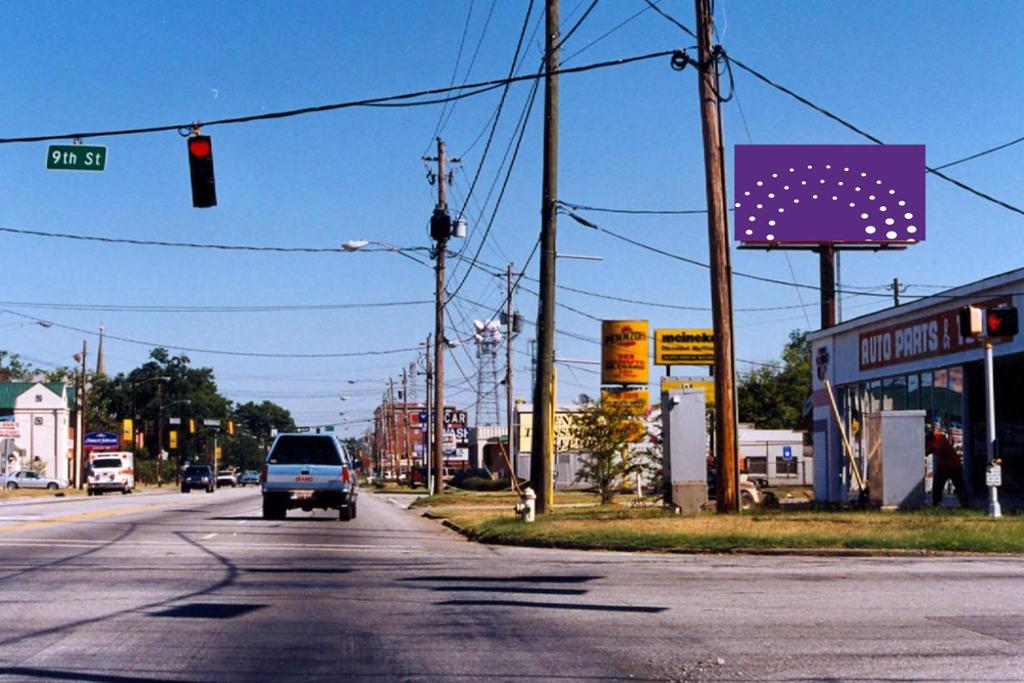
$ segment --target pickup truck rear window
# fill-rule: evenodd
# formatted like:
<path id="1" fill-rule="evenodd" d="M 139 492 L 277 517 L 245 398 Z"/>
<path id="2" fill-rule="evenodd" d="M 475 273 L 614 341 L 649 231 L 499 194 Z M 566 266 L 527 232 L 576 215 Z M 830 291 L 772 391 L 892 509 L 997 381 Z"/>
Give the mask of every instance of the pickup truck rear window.
<path id="1" fill-rule="evenodd" d="M 282 436 L 278 438 L 268 458 L 268 464 L 290 464 L 327 465 L 336 466 L 342 464 L 340 455 L 334 443 L 333 438 L 329 436 L 295 437 Z"/>

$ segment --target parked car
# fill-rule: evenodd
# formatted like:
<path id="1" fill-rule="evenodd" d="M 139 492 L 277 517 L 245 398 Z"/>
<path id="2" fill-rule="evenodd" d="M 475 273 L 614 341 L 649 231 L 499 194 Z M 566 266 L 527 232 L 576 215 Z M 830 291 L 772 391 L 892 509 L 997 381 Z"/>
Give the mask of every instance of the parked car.
<path id="1" fill-rule="evenodd" d="M 243 472 L 238 478 L 238 484 L 244 487 L 248 485 L 259 485 L 260 482 L 259 473 L 253 470 L 249 470 Z"/>
<path id="2" fill-rule="evenodd" d="M 238 481 L 234 472 L 226 470 L 217 473 L 216 485 L 219 487 L 229 486 L 233 488 L 237 486 Z"/>
<path id="3" fill-rule="evenodd" d="M 210 466 L 206 465 L 189 465 L 182 474 L 181 485 L 181 493 L 189 493 L 194 488 L 201 488 L 210 493 L 214 491 L 216 484 L 216 479 Z"/>
<path id="4" fill-rule="evenodd" d="M 338 438 L 331 434 L 290 433 L 279 435 L 275 440 L 265 462 L 262 474 L 263 519 L 284 519 L 288 509 L 297 508 L 309 511 L 314 508 L 337 509 L 340 521 L 354 520 L 357 512 L 357 480 L 351 460 Z"/>
<path id="5" fill-rule="evenodd" d="M 24 470 L 10 473 L 3 478 L 4 486 L 10 490 L 14 490 L 22 488 L 27 489 L 42 489 L 55 490 L 66 488 L 69 484 L 67 480 L 57 478 L 47 477 L 36 472 L 28 470 Z"/>
<path id="6" fill-rule="evenodd" d="M 106 491 L 119 491 L 124 494 L 130 493 L 134 487 L 134 454 L 130 452 L 94 452 L 89 455 L 88 471 L 86 479 L 87 495 L 99 495 Z"/>

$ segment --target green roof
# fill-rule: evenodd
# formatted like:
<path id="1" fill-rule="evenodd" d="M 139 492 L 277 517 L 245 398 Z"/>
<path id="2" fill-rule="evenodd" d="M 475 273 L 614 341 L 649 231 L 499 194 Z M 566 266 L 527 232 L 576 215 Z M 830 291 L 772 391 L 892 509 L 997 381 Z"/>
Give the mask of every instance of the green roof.
<path id="1" fill-rule="evenodd" d="M 37 384 L 41 384 L 59 396 L 63 394 L 65 384 L 60 382 L 0 382 L 0 410 L 14 410 L 16 399 Z M 75 405 L 75 388 L 68 385 L 67 389 L 68 409 L 73 409 Z"/>

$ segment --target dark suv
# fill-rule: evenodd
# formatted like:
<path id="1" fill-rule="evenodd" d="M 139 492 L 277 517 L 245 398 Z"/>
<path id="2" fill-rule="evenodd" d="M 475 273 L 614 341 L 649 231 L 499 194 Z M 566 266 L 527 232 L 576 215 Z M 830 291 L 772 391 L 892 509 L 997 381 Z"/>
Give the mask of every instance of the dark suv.
<path id="1" fill-rule="evenodd" d="M 198 488 L 205 489 L 208 493 L 212 493 L 215 489 L 216 485 L 216 479 L 210 466 L 204 465 L 190 465 L 185 470 L 182 476 L 181 483 L 181 493 L 188 493 L 191 489 Z"/>

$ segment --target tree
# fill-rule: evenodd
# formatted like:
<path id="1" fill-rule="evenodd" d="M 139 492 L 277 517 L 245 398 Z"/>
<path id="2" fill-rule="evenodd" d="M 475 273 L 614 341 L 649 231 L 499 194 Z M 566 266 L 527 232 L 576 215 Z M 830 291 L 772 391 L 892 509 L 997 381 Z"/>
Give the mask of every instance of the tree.
<path id="1" fill-rule="evenodd" d="M 253 402 L 237 405 L 232 412 L 233 418 L 237 424 L 255 437 L 263 448 L 270 447 L 272 429 L 281 432 L 295 432 L 296 426 L 290 412 L 283 407 L 270 401 L 264 401 L 259 404 Z"/>
<path id="2" fill-rule="evenodd" d="M 589 482 L 600 492 L 602 505 L 612 502 L 616 487 L 640 465 L 631 452 L 629 445 L 636 441 L 638 426 L 637 418 L 624 403 L 605 402 L 585 404 L 575 415 L 575 434 L 582 454 L 582 463 L 575 480 Z"/>
<path id="3" fill-rule="evenodd" d="M 806 331 L 796 330 L 790 333 L 788 341 L 782 352 L 782 363 L 776 362 L 760 367 L 741 378 L 737 385 L 739 419 L 765 429 L 793 429 L 799 427 L 804 403 L 811 393 L 812 370 L 811 347 Z"/>
<path id="4" fill-rule="evenodd" d="M 35 371 L 30 364 L 21 360 L 19 354 L 12 354 L 4 350 L 0 349 L 0 381 L 5 382 L 26 381 L 30 381 Z"/>

